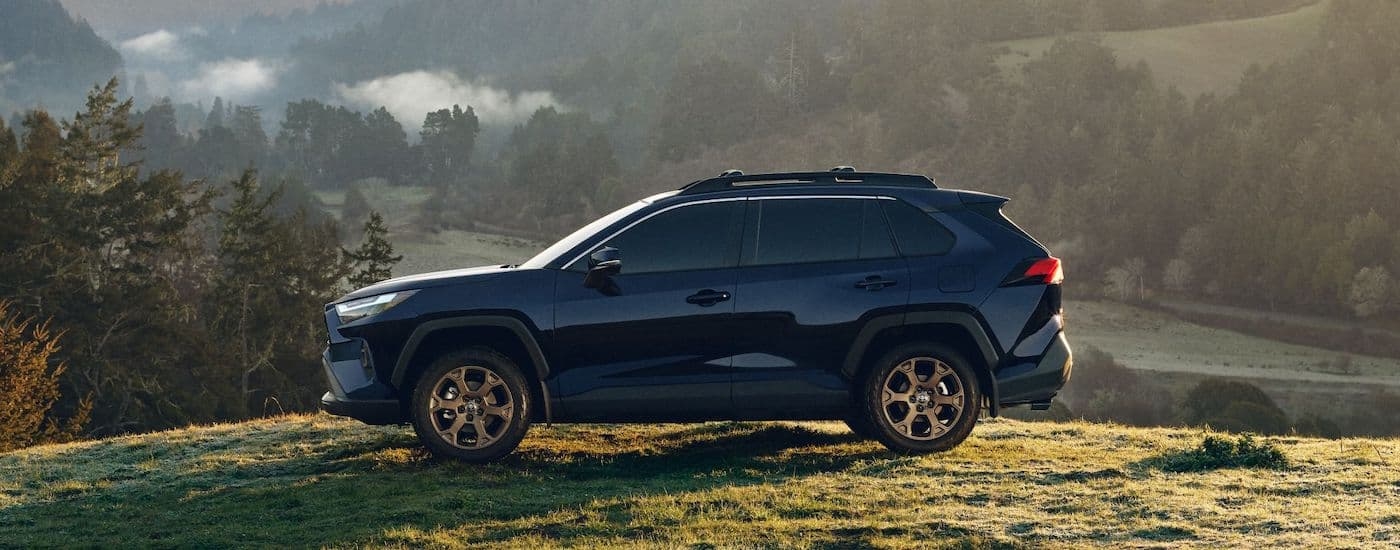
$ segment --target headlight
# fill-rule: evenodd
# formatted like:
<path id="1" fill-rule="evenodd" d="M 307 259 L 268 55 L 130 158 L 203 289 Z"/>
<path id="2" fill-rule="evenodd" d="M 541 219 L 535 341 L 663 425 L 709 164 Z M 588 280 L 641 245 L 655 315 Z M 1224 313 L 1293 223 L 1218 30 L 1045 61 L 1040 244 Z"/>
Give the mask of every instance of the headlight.
<path id="1" fill-rule="evenodd" d="M 390 293 L 358 299 L 336 304 L 336 310 L 341 323 L 350 323 L 366 317 L 381 313 L 399 304 L 418 291 L 414 290 Z"/>

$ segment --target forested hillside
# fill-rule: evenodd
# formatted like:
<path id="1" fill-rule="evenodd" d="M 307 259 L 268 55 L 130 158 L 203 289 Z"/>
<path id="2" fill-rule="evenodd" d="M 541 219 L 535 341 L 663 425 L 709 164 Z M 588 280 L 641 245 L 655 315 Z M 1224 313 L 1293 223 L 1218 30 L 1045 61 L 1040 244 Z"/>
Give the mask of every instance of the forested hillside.
<path id="1" fill-rule="evenodd" d="M 725 170 L 821 169 L 840 164 L 929 174 L 944 185 L 1010 195 L 1009 214 L 1066 259 L 1070 297 L 1102 295 L 1129 302 L 1174 297 L 1329 315 L 1394 327 L 1400 306 L 1400 199 L 1400 3 L 1329 0 L 1318 31 L 1288 46 L 1299 53 L 1279 63 L 1246 69 L 1227 93 L 1189 97 L 1160 81 L 1147 63 L 1125 64 L 1095 34 L 1318 9 L 1303 1 L 1159 0 L 730 2 L 588 1 L 559 3 L 411 0 L 386 7 L 383 15 L 340 32 L 301 38 L 281 53 L 236 40 L 238 33 L 210 31 L 201 56 L 249 55 L 197 68 L 261 79 L 257 95 L 126 100 L 115 84 L 91 88 L 121 66 L 114 51 L 50 0 L 6 1 L 0 44 L 0 97 L 40 82 L 90 100 L 78 114 L 25 109 L 0 126 L 0 220 L 0 294 L 8 319 L 51 320 L 57 348 L 46 376 L 62 382 L 52 425 L 92 407 L 87 433 L 106 434 L 312 408 L 318 394 L 322 307 L 352 283 L 384 274 L 395 254 L 381 240 L 467 230 L 549 239 L 626 202 Z M 999 65 L 1008 39 L 1052 36 L 1050 45 L 1010 74 Z M 422 206 L 376 223 L 373 212 L 400 190 Z M 246 19 L 255 41 L 307 14 Z M 60 67 L 69 80 L 17 78 L 34 67 Z M 67 29 L 70 40 L 31 34 L 39 28 Z M 332 213 L 318 197 L 344 197 Z"/>
<path id="2" fill-rule="evenodd" d="M 113 47 L 95 34 L 86 22 L 73 19 L 56 0 L 3 0 L 0 4 L 0 112 L 4 115 L 37 105 L 60 106 L 79 105 L 86 90 L 95 83 L 104 82 L 121 71 L 122 59 Z"/>

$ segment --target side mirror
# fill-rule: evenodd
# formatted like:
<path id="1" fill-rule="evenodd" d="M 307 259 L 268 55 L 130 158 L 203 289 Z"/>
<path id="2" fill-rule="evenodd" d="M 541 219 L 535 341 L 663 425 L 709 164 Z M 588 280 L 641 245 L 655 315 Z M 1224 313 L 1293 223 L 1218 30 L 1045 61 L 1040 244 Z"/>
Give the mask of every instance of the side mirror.
<path id="1" fill-rule="evenodd" d="M 621 292 L 612 277 L 621 272 L 622 262 L 620 251 L 612 247 L 605 247 L 596 251 L 589 256 L 589 269 L 583 283 L 586 288 L 596 289 L 607 295 L 616 295 Z"/>

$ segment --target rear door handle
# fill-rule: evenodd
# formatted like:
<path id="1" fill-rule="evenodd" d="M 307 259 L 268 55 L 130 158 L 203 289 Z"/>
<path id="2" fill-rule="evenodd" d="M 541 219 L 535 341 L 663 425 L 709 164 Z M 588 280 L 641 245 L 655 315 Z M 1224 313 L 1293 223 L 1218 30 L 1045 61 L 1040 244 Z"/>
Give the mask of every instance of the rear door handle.
<path id="1" fill-rule="evenodd" d="M 704 307 L 708 307 L 727 300 L 731 299 L 731 293 L 724 291 L 716 291 L 712 289 L 703 289 L 696 293 L 687 297 L 686 302 Z"/>
<path id="2" fill-rule="evenodd" d="M 897 281 L 890 279 L 886 279 L 878 275 L 867 276 L 864 280 L 855 283 L 855 287 L 872 291 L 876 291 L 886 287 L 895 285 Z"/>

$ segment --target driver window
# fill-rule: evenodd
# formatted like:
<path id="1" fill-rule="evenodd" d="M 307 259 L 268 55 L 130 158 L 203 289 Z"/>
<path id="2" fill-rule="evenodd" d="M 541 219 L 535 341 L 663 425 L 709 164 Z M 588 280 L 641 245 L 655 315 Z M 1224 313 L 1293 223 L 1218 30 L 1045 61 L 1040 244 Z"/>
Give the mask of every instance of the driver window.
<path id="1" fill-rule="evenodd" d="M 739 227 L 742 222 L 743 201 L 723 201 L 684 206 L 660 213 L 624 231 L 602 245 L 618 248 L 622 262 L 621 275 L 713 269 L 735 267 L 738 262 Z M 578 261 L 577 269 L 587 269 L 587 257 Z"/>

